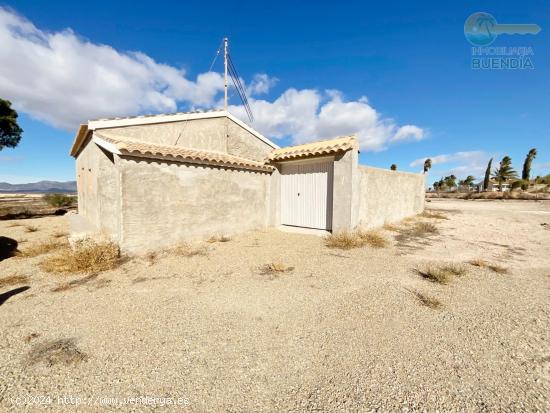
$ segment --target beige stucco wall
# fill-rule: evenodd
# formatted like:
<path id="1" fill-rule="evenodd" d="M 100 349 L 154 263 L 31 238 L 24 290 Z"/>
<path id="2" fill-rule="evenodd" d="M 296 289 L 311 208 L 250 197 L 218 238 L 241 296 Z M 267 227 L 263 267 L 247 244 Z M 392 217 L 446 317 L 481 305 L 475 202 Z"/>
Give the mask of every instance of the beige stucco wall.
<path id="1" fill-rule="evenodd" d="M 259 161 L 263 161 L 273 148 L 269 145 L 230 119 L 225 117 L 198 119 L 174 122 L 112 128 L 98 130 L 108 134 L 156 144 L 169 145 L 174 145 L 187 148 L 198 149 L 225 153 Z"/>
<path id="2" fill-rule="evenodd" d="M 362 166 L 359 166 L 359 196 L 358 225 L 365 228 L 381 227 L 386 222 L 394 222 L 423 211 L 425 194 L 425 175 L 394 171 Z"/>
<path id="3" fill-rule="evenodd" d="M 115 164 L 117 160 L 115 155 L 105 151 L 92 142 L 88 142 L 78 155 L 76 162 L 76 169 L 78 196 L 78 209 L 79 215 L 83 216 L 95 230 L 108 232 L 116 235 L 118 231 L 119 219 L 119 177 L 118 170 Z"/>
<path id="4" fill-rule="evenodd" d="M 156 249 L 176 244 L 186 240 L 204 239 L 216 234 L 225 234 L 230 235 L 268 226 L 270 213 L 270 195 L 271 175 L 267 173 L 167 162 L 161 162 L 121 156 L 119 164 L 121 176 L 121 246 L 124 251 L 137 252 Z"/>

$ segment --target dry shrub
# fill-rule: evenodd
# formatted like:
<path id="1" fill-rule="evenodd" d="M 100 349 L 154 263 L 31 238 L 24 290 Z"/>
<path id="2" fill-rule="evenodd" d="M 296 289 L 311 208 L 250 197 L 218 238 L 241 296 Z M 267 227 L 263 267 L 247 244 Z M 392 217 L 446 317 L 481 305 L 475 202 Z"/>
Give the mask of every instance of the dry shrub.
<path id="1" fill-rule="evenodd" d="M 466 274 L 466 268 L 461 265 L 453 263 L 449 263 L 445 264 L 434 264 L 428 265 L 422 268 L 414 269 L 418 274 L 424 278 L 430 281 L 435 282 L 442 284 L 447 284 L 451 281 L 454 276 L 460 276 Z"/>
<path id="2" fill-rule="evenodd" d="M 419 215 L 425 218 L 438 219 L 446 220 L 449 219 L 446 215 L 439 211 L 431 210 L 425 210 Z"/>
<path id="3" fill-rule="evenodd" d="M 30 225 L 26 225 L 25 228 L 25 232 L 30 233 L 36 232 L 38 231 L 38 227 Z"/>
<path id="4" fill-rule="evenodd" d="M 44 260 L 40 264 L 40 268 L 44 271 L 52 273 L 68 273 L 91 272 L 98 272 L 116 268 L 120 263 L 120 253 L 119 248 L 114 242 L 105 242 L 97 243 L 91 240 L 87 239 L 76 242 L 74 248 L 67 247 L 63 249 L 57 254 Z"/>
<path id="5" fill-rule="evenodd" d="M 508 274 L 509 272 L 510 271 L 506 268 L 495 264 L 492 264 L 482 259 L 474 259 L 468 262 L 468 263 L 474 266 L 481 268 L 487 268 L 492 271 L 499 274 Z"/>
<path id="6" fill-rule="evenodd" d="M 212 236 L 206 241 L 209 243 L 223 242 L 227 242 L 231 240 L 231 237 L 226 235 L 223 235 L 217 234 Z"/>
<path id="7" fill-rule="evenodd" d="M 11 276 L 0 278 L 0 288 L 27 283 L 30 277 L 18 275 L 11 275 Z"/>
<path id="8" fill-rule="evenodd" d="M 419 303 L 423 305 L 432 309 L 437 309 L 442 307 L 442 305 L 440 301 L 434 298 L 428 296 L 420 292 L 416 291 L 411 291 L 411 293 L 415 296 Z"/>
<path id="9" fill-rule="evenodd" d="M 59 231 L 55 232 L 51 235 L 55 238 L 58 238 L 67 237 L 69 234 L 65 232 Z"/>
<path id="10" fill-rule="evenodd" d="M 265 275 L 269 275 L 273 279 L 284 273 L 293 271 L 295 267 L 290 267 L 286 265 L 280 261 L 275 261 L 264 265 L 259 268 L 260 274 Z"/>
<path id="11" fill-rule="evenodd" d="M 85 360 L 89 357 L 77 347 L 73 339 L 59 339 L 57 340 L 50 340 L 33 346 L 27 357 L 27 365 L 34 365 L 40 363 L 44 363 L 50 367 L 58 364 L 71 365 Z"/>
<path id="12" fill-rule="evenodd" d="M 28 248 L 26 248 L 18 255 L 29 258 L 34 257 L 48 253 L 55 250 L 59 249 L 68 245 L 68 241 L 53 240 L 44 241 L 33 245 Z"/>

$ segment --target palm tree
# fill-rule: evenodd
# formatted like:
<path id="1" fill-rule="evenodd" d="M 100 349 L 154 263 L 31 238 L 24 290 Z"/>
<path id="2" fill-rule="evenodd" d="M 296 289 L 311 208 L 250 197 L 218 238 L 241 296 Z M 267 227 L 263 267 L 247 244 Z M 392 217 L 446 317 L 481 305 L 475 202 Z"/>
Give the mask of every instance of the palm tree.
<path id="1" fill-rule="evenodd" d="M 490 177 L 492 165 L 493 158 L 491 158 L 488 163 L 487 168 L 485 174 L 483 185 L 483 190 L 486 191 L 488 189 L 490 181 Z"/>
<path id="2" fill-rule="evenodd" d="M 429 158 L 428 158 L 424 161 L 423 172 L 426 173 L 427 173 L 430 168 L 431 170 L 432 164 L 432 160 Z"/>
<path id="3" fill-rule="evenodd" d="M 396 164 L 392 164 L 390 167 L 390 168 L 392 171 L 396 171 L 397 170 L 397 166 Z"/>
<path id="4" fill-rule="evenodd" d="M 525 160 L 523 165 L 522 176 L 522 180 L 527 180 L 527 182 L 530 178 L 530 174 L 532 161 L 535 157 L 536 159 L 537 152 L 536 148 L 532 148 L 528 153 Z"/>
<path id="5" fill-rule="evenodd" d="M 517 173 L 512 167 L 512 161 L 509 156 L 505 156 L 500 163 L 499 168 L 495 169 L 493 173 L 493 177 L 499 184 L 499 191 L 502 191 L 502 184 L 510 179 L 517 178 Z"/>

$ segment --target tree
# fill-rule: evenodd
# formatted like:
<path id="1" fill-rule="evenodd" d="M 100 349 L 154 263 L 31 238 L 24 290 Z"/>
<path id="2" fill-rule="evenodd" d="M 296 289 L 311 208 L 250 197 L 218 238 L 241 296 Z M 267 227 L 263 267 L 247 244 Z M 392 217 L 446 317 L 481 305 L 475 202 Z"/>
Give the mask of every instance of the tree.
<path id="1" fill-rule="evenodd" d="M 525 160 L 523 165 L 522 176 L 522 180 L 527 180 L 527 182 L 530 178 L 530 174 L 532 161 L 536 156 L 537 152 L 536 148 L 532 148 L 528 153 Z"/>
<path id="2" fill-rule="evenodd" d="M 475 179 L 474 176 L 470 175 L 468 175 L 463 181 L 465 186 L 470 187 L 471 187 Z"/>
<path id="3" fill-rule="evenodd" d="M 461 180 L 460 179 L 458 184 L 459 188 L 464 188 L 468 190 L 469 191 L 472 185 L 475 178 L 471 175 L 468 175 L 465 179 Z"/>
<path id="4" fill-rule="evenodd" d="M 498 182 L 499 186 L 499 191 L 502 191 L 502 184 L 507 181 L 517 177 L 517 173 L 512 167 L 511 159 L 509 156 L 505 156 L 500 163 L 499 168 L 495 169 L 493 174 L 493 178 Z"/>
<path id="5" fill-rule="evenodd" d="M 456 177 L 455 175 L 451 175 L 444 178 L 444 185 L 450 189 L 451 189 L 456 186 Z"/>
<path id="6" fill-rule="evenodd" d="M 396 164 L 392 164 L 390 167 L 390 168 L 392 171 L 396 171 L 397 170 L 397 166 Z"/>
<path id="7" fill-rule="evenodd" d="M 11 108 L 11 102 L 6 100 L 0 99 L 0 149 L 1 151 L 4 147 L 15 148 L 18 144 L 21 138 L 22 130 L 17 123 L 18 114 L 15 110 Z"/>
<path id="8" fill-rule="evenodd" d="M 488 187 L 489 187 L 491 171 L 493 158 L 491 158 L 488 163 L 487 168 L 485 174 L 483 185 L 483 190 L 486 191 L 487 191 Z"/>
<path id="9" fill-rule="evenodd" d="M 432 162 L 430 158 L 428 158 L 424 161 L 423 172 L 426 173 L 427 173 L 430 168 L 431 170 L 432 164 Z"/>

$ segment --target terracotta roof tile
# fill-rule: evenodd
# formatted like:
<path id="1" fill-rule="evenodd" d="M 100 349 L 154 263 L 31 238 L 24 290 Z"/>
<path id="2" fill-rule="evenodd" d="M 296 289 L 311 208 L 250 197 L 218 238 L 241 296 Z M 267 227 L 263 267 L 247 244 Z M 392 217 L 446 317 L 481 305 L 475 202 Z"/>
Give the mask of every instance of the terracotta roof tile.
<path id="1" fill-rule="evenodd" d="M 328 140 L 315 142 L 294 146 L 277 149 L 272 151 L 269 156 L 269 160 L 275 161 L 312 156 L 318 156 L 345 151 L 358 147 L 357 139 L 353 136 L 346 136 Z"/>
<path id="2" fill-rule="evenodd" d="M 127 155 L 148 158 L 177 160 L 190 163 L 207 164 L 237 168 L 270 171 L 274 170 L 273 166 L 260 162 L 223 153 L 193 149 L 178 146 L 162 145 L 140 142 L 131 139 L 95 132 L 95 136 L 115 146 L 123 155 Z"/>

